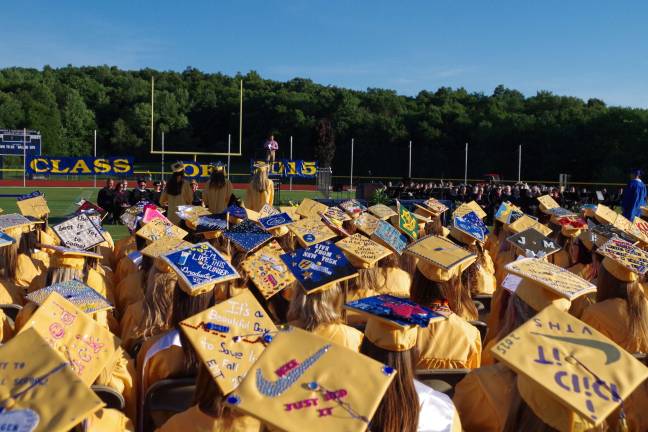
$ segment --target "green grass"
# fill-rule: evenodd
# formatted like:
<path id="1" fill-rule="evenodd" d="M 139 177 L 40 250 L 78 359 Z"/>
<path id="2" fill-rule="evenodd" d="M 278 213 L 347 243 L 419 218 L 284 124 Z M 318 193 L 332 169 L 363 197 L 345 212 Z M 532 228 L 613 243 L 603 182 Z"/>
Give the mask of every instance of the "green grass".
<path id="1" fill-rule="evenodd" d="M 50 218 L 50 224 L 56 224 L 75 211 L 77 207 L 75 204 L 84 198 L 95 203 L 98 189 L 90 187 L 84 188 L 77 188 L 73 187 L 65 188 L 60 187 L 44 188 L 4 187 L 0 189 L 0 194 L 24 194 L 39 190 L 44 193 L 51 211 Z M 305 197 L 317 198 L 320 195 L 316 192 L 308 191 L 287 191 L 281 190 L 281 204 L 288 204 L 288 201 L 299 202 Z M 118 225 L 105 225 L 104 228 L 109 232 L 115 241 L 120 239 L 128 235 L 128 231 L 124 226 Z M 14 213 L 18 212 L 15 198 L 6 198 L 0 197 L 0 206 L 4 211 L 4 213 Z M 234 193 L 241 198 L 245 195 L 243 190 L 235 190 Z"/>

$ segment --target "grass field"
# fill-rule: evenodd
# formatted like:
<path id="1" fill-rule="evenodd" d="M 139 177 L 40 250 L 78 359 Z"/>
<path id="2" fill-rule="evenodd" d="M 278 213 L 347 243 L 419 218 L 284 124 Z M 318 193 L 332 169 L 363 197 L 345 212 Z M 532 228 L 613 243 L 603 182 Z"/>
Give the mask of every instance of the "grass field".
<path id="1" fill-rule="evenodd" d="M 96 202 L 98 188 L 76 188 L 72 187 L 68 188 L 54 187 L 52 188 L 38 188 L 45 196 L 51 211 L 50 218 L 50 223 L 53 224 L 60 222 L 64 217 L 69 215 L 77 209 L 76 203 L 83 199 Z M 288 201 L 299 202 L 305 197 L 318 197 L 319 193 L 312 191 L 287 191 L 281 190 L 281 204 L 288 204 Z M 5 214 L 18 212 L 15 197 L 0 197 L 0 208 L 3 209 Z M 128 231 L 124 226 L 118 225 L 107 225 L 103 226 L 111 233 L 113 239 L 117 240 L 128 235 Z M 0 190 L 0 195 L 8 194 L 17 195 L 33 192 L 35 188 L 9 187 L 2 187 Z M 244 190 L 233 190 L 237 196 L 242 198 L 244 195 Z M 275 201 L 275 205 L 280 204 Z"/>

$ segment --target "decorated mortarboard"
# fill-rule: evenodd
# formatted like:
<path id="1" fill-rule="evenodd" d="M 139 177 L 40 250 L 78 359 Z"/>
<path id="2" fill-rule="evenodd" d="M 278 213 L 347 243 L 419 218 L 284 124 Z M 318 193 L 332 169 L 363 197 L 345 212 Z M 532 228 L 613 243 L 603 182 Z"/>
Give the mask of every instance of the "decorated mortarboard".
<path id="1" fill-rule="evenodd" d="M 328 207 L 325 212 L 318 213 L 325 216 L 335 222 L 341 225 L 343 222 L 351 220 L 351 216 L 339 207 Z"/>
<path id="2" fill-rule="evenodd" d="M 546 213 L 549 214 L 554 217 L 570 217 L 577 216 L 575 215 L 577 214 L 570 210 L 560 207 L 550 209 L 546 210 Z"/>
<path id="3" fill-rule="evenodd" d="M 142 252 L 138 250 L 134 250 L 126 255 L 127 259 L 140 271 L 143 260 L 143 256 Z"/>
<path id="4" fill-rule="evenodd" d="M 367 207 L 362 204 L 357 200 L 352 199 L 343 202 L 339 204 L 339 207 L 352 217 L 354 218 L 359 216 L 359 215 L 367 210 Z"/>
<path id="5" fill-rule="evenodd" d="M 239 278 L 239 275 L 232 265 L 212 246 L 208 242 L 204 242 L 180 249 L 161 255 L 161 257 L 178 275 L 181 288 L 191 295 L 196 296 L 212 289 L 215 284 Z"/>
<path id="6" fill-rule="evenodd" d="M 260 218 L 258 222 L 259 222 L 264 229 L 269 230 L 277 228 L 293 223 L 292 218 L 286 213 L 280 213 Z"/>
<path id="7" fill-rule="evenodd" d="M 36 191 L 29 194 L 23 195 L 17 198 L 17 206 L 20 212 L 24 216 L 30 216 L 38 219 L 42 219 L 50 213 L 50 209 L 44 196 L 40 191 Z"/>
<path id="8" fill-rule="evenodd" d="M 592 235 L 591 238 L 594 244 L 599 247 L 612 238 L 619 238 L 630 243 L 635 243 L 636 239 L 624 231 L 610 224 L 596 224 L 590 220 L 587 222 Z"/>
<path id="9" fill-rule="evenodd" d="M 476 213 L 471 211 L 462 216 L 454 215 L 453 220 L 453 227 L 456 229 L 481 243 L 484 243 L 489 232 L 487 227 L 484 222 L 480 219 Z"/>
<path id="10" fill-rule="evenodd" d="M 361 214 L 358 218 L 354 220 L 354 224 L 358 230 L 365 234 L 369 236 L 373 235 L 374 232 L 382 220 L 369 213 L 365 213 Z"/>
<path id="11" fill-rule="evenodd" d="M 560 217 L 555 220 L 560 226 L 564 227 L 568 227 L 574 229 L 588 229 L 587 221 L 580 217 L 576 216 L 563 216 L 565 217 Z"/>
<path id="12" fill-rule="evenodd" d="M 490 350 L 496 359 L 518 373 L 517 388 L 522 398 L 543 422 L 557 430 L 588 430 L 599 425 L 619 407 L 624 408 L 622 403 L 648 376 L 648 369 L 629 353 L 592 327 L 554 306 L 549 306 L 505 337 Z"/>
<path id="13" fill-rule="evenodd" d="M 507 241 L 521 251 L 523 256 L 537 258 L 545 257 L 559 251 L 562 248 L 557 243 L 538 231 L 534 228 L 530 228 L 522 232 L 515 234 L 507 238 Z"/>
<path id="14" fill-rule="evenodd" d="M 222 213 L 220 214 L 211 214 L 198 216 L 197 218 L 187 222 L 187 225 L 194 229 L 195 233 L 202 234 L 221 232 L 228 228 L 227 213 Z"/>
<path id="15" fill-rule="evenodd" d="M 8 246 L 15 243 L 16 239 L 1 231 L 0 232 L 0 248 L 3 247 Z"/>
<path id="16" fill-rule="evenodd" d="M 295 221 L 301 219 L 301 216 L 296 212 L 297 208 L 296 206 L 280 206 L 279 209 L 280 212 L 286 213 L 291 216 L 291 218 Z"/>
<path id="17" fill-rule="evenodd" d="M 438 200 L 434 198 L 430 198 L 419 204 L 415 204 L 416 207 L 426 213 L 432 216 L 437 217 L 449 209 L 447 206 Z"/>
<path id="18" fill-rule="evenodd" d="M 227 207 L 226 211 L 230 217 L 236 218 L 239 219 L 247 219 L 248 217 L 248 213 L 246 209 L 237 205 L 233 204 L 232 204 Z"/>
<path id="19" fill-rule="evenodd" d="M 419 227 L 418 222 L 416 218 L 413 213 L 408 210 L 405 206 L 402 206 L 397 200 L 398 222 L 398 229 L 401 231 L 413 240 L 417 240 L 419 236 Z"/>
<path id="20" fill-rule="evenodd" d="M 169 221 L 158 208 L 150 207 L 146 207 L 143 214 L 142 219 L 142 223 L 146 224 L 150 222 L 155 219 L 160 219 L 164 221 Z"/>
<path id="21" fill-rule="evenodd" d="M 319 212 L 326 212 L 328 206 L 308 198 L 304 198 L 300 204 L 295 211 L 296 213 L 305 218 L 319 218 Z"/>
<path id="22" fill-rule="evenodd" d="M 514 222 L 508 225 L 509 230 L 514 233 L 519 233 L 524 231 L 530 228 L 533 228 L 540 232 L 544 235 L 549 235 L 553 232 L 550 228 L 540 223 L 536 220 L 525 214 L 518 219 Z"/>
<path id="23" fill-rule="evenodd" d="M 33 329 L 28 329 L 17 335 L 0 347 L 0 362 L 3 366 L 0 370 L 0 430 L 19 432 L 62 432 L 71 430 L 89 416 L 103 407 L 103 403 L 89 387 L 77 377 L 65 360 L 61 359 L 60 354 L 53 350 L 40 334 Z"/>
<path id="24" fill-rule="evenodd" d="M 488 215 L 486 213 L 477 202 L 473 200 L 472 202 L 462 204 L 453 212 L 453 216 L 461 216 L 467 213 L 472 211 L 476 213 L 479 218 L 482 219 Z"/>
<path id="25" fill-rule="evenodd" d="M 640 217 L 635 217 L 632 224 L 632 227 L 629 233 L 638 240 L 645 244 L 648 244 L 648 222 Z"/>
<path id="26" fill-rule="evenodd" d="M 377 204 L 370 206 L 367 210 L 371 213 L 379 219 L 386 220 L 398 214 L 391 208 L 386 205 L 382 204 Z"/>
<path id="27" fill-rule="evenodd" d="M 201 360 L 222 392 L 227 394 L 235 390 L 272 339 L 277 329 L 266 312 L 248 289 L 240 294 L 230 298 L 181 322 L 180 327 L 187 337 Z"/>
<path id="28" fill-rule="evenodd" d="M 243 269 L 265 299 L 268 299 L 295 282 L 296 280 L 283 261 L 281 257 L 285 252 L 275 240 L 262 247 L 262 248 L 247 257 L 241 264 Z"/>
<path id="29" fill-rule="evenodd" d="M 542 195 L 544 196 L 537 197 L 538 203 L 539 201 L 541 211 L 546 212 L 551 209 L 557 208 L 561 208 L 559 203 L 555 201 L 553 197 L 549 195 Z"/>
<path id="30" fill-rule="evenodd" d="M 76 212 L 78 213 L 93 212 L 93 211 L 98 213 L 102 215 L 104 215 L 107 211 L 98 205 L 87 200 L 83 199 L 81 201 L 77 203 L 78 208 L 77 208 Z"/>
<path id="31" fill-rule="evenodd" d="M 518 208 L 511 203 L 506 201 L 501 203 L 499 207 L 495 214 L 495 219 L 500 222 L 504 224 L 508 224 L 509 216 L 513 210 Z"/>
<path id="32" fill-rule="evenodd" d="M 598 204 L 594 212 L 594 217 L 601 223 L 614 225 L 616 220 L 618 216 L 618 213 L 612 209 L 602 204 Z"/>
<path id="33" fill-rule="evenodd" d="M 383 294 L 353 301 L 346 304 L 344 308 L 364 314 L 368 314 L 381 320 L 388 324 L 392 324 L 400 327 L 417 326 L 425 328 L 432 322 L 446 319 L 446 317 L 433 311 L 432 309 L 422 306 L 408 299 Z"/>
<path id="34" fill-rule="evenodd" d="M 49 295 L 54 291 L 76 306 L 85 313 L 91 313 L 110 309 L 113 307 L 107 299 L 92 288 L 79 280 L 73 279 L 68 281 L 57 283 L 41 289 L 32 292 L 27 295 L 26 299 L 39 305 L 43 304 Z"/>
<path id="35" fill-rule="evenodd" d="M 251 252 L 257 249 L 272 239 L 273 235 L 264 230 L 260 225 L 250 219 L 246 219 L 235 225 L 223 231 L 223 236 L 232 242 L 235 246 L 238 249 L 245 252 Z"/>
<path id="36" fill-rule="evenodd" d="M 0 215 L 0 230 L 3 230 L 25 226 L 32 225 L 37 222 L 32 221 L 28 219 L 24 216 L 20 214 L 16 213 L 10 213 L 12 214 Z"/>
<path id="37" fill-rule="evenodd" d="M 65 361 L 69 362 L 70 366 L 77 375 L 88 386 L 92 384 L 109 361 L 113 358 L 116 349 L 119 345 L 119 339 L 112 334 L 109 330 L 101 325 L 75 305 L 61 296 L 53 290 L 29 319 L 21 331 L 31 328 L 35 329 Z"/>
<path id="38" fill-rule="evenodd" d="M 323 213 L 320 213 L 321 221 L 329 228 L 338 235 L 342 237 L 347 237 L 351 235 L 344 227 L 342 222 L 336 219 L 330 218 Z M 329 210 L 333 208 L 332 206 Z M 345 216 L 349 216 L 345 214 Z"/>
<path id="39" fill-rule="evenodd" d="M 559 267 L 544 260 L 533 258 L 523 258 L 507 264 L 505 268 L 509 272 L 530 280 L 537 283 L 563 297 L 572 300 L 582 295 L 596 291 L 596 286 L 590 282 L 580 277 L 566 269 Z"/>
<path id="40" fill-rule="evenodd" d="M 319 218 L 315 219 L 311 218 L 304 218 L 289 225 L 288 228 L 296 237 L 299 243 L 303 247 L 307 247 L 336 237 L 336 233 L 326 226 Z"/>
<path id="41" fill-rule="evenodd" d="M 258 418 L 272 427 L 289 432 L 300 432 L 313 430 L 359 432 L 365 431 L 381 400 L 396 373 L 394 369 L 356 352 L 331 342 L 310 332 L 289 326 L 279 331 L 272 342 L 265 350 L 236 390 L 225 400 L 240 411 Z"/>
<path id="42" fill-rule="evenodd" d="M 508 213 L 507 218 L 505 224 L 508 225 L 515 223 L 518 220 L 526 216 L 532 219 L 533 220 L 537 220 L 532 217 L 526 215 L 518 208 L 514 208 Z"/>
<path id="43" fill-rule="evenodd" d="M 63 245 L 70 248 L 86 250 L 106 241 L 101 232 L 86 214 L 79 214 L 79 215 L 53 226 L 52 229 L 60 239 Z"/>
<path id="44" fill-rule="evenodd" d="M 104 257 L 99 253 L 94 252 L 86 250 L 71 248 L 63 246 L 58 245 L 54 245 L 42 244 L 38 243 L 37 246 L 42 249 L 48 249 L 53 250 L 55 254 L 66 257 L 76 257 L 93 258 L 100 259 Z"/>
<path id="45" fill-rule="evenodd" d="M 177 206 L 176 215 L 182 220 L 189 221 L 196 220 L 199 216 L 210 215 L 211 213 L 207 208 L 200 206 L 187 205 Z"/>
<path id="46" fill-rule="evenodd" d="M 476 254 L 456 244 L 447 238 L 433 235 L 429 235 L 409 245 L 405 252 L 420 259 L 416 267 L 429 279 L 434 280 L 448 280 L 470 266 L 477 258 Z"/>
<path id="47" fill-rule="evenodd" d="M 145 247 L 141 251 L 141 255 L 147 256 L 151 258 L 157 258 L 171 251 L 188 247 L 190 247 L 192 244 L 184 240 L 178 238 L 170 237 L 165 237 L 151 243 Z"/>
<path id="48" fill-rule="evenodd" d="M 135 233 L 138 236 L 152 242 L 167 237 L 172 237 L 181 239 L 187 236 L 188 232 L 171 223 L 157 218 L 146 224 Z"/>
<path id="49" fill-rule="evenodd" d="M 638 275 L 645 275 L 648 271 L 648 252 L 647 252 L 631 243 L 619 238 L 612 238 L 596 250 L 596 252 L 606 257 L 611 259 L 629 271 Z"/>
<path id="50" fill-rule="evenodd" d="M 373 266 L 380 260 L 392 254 L 391 250 L 370 239 L 359 233 L 357 233 L 337 242 L 336 245 L 342 250 L 353 265 L 358 268 L 368 268 Z"/>
<path id="51" fill-rule="evenodd" d="M 283 211 L 278 210 L 269 204 L 265 203 L 259 212 L 259 218 L 263 218 L 269 216 L 275 215 L 280 213 Z"/>
<path id="52" fill-rule="evenodd" d="M 382 245 L 387 247 L 398 254 L 401 255 L 407 246 L 407 237 L 389 223 L 384 221 L 378 220 L 378 224 L 371 235 L 371 239 Z"/>
<path id="53" fill-rule="evenodd" d="M 138 201 L 137 203 L 130 207 L 124 210 L 123 214 L 120 217 L 120 221 L 132 232 L 136 230 L 138 222 L 142 220 L 146 208 L 156 208 L 161 212 L 164 210 L 149 201 Z"/>
<path id="54" fill-rule="evenodd" d="M 308 294 L 327 289 L 332 284 L 356 277 L 358 274 L 341 250 L 336 245 L 329 241 L 316 244 L 305 249 L 297 249 L 293 252 L 288 253 L 281 255 L 281 258 L 303 288 Z"/>

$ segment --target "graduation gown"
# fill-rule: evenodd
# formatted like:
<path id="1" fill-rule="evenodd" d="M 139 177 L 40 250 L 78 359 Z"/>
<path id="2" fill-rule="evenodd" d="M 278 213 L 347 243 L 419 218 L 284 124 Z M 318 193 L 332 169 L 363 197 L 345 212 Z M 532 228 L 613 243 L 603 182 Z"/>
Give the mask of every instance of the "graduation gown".
<path id="1" fill-rule="evenodd" d="M 119 332 L 121 340 L 121 346 L 129 353 L 133 346 L 137 342 L 138 338 L 134 334 L 135 328 L 142 322 L 144 313 L 143 308 L 143 301 L 140 300 L 129 305 L 126 309 L 119 323 Z"/>
<path id="2" fill-rule="evenodd" d="M 648 344 L 635 340 L 630 339 L 628 335 L 629 319 L 627 312 L 627 304 L 626 300 L 618 298 L 613 298 L 588 306 L 583 313 L 581 320 L 591 326 L 605 335 L 630 353 L 643 352 L 648 352 Z M 643 302 L 648 302 L 645 298 Z"/>
<path id="3" fill-rule="evenodd" d="M 196 404 L 185 411 L 175 415 L 165 422 L 161 427 L 156 430 L 158 432 L 186 432 L 190 430 L 194 432 L 227 432 L 231 431 L 242 432 L 257 432 L 261 430 L 262 424 L 256 419 L 249 416 L 239 416 L 232 419 L 232 423 L 227 424 L 220 419 L 212 417 L 202 412 Z"/>
<path id="4" fill-rule="evenodd" d="M 4 279 L 0 279 L 0 304 L 11 304 L 22 305 L 24 301 L 25 290 L 10 280 L 2 278 Z"/>
<path id="5" fill-rule="evenodd" d="M 9 319 L 1 309 L 0 311 L 0 343 L 4 343 L 13 337 L 14 331 L 12 327 Z"/>
<path id="6" fill-rule="evenodd" d="M 642 180 L 638 179 L 634 179 L 629 182 L 628 186 L 624 189 L 621 201 L 622 210 L 623 215 L 629 220 L 632 221 L 636 216 L 640 216 L 641 212 L 640 207 L 646 204 L 646 187 Z"/>
<path id="7" fill-rule="evenodd" d="M 245 196 L 244 203 L 245 207 L 254 211 L 259 212 L 265 204 L 273 205 L 274 197 L 274 182 L 269 179 L 268 186 L 265 191 L 261 192 L 254 190 L 251 184 L 248 184 Z"/>
<path id="8" fill-rule="evenodd" d="M 135 428 L 132 421 L 120 411 L 113 409 L 103 408 L 85 419 L 86 423 L 86 430 L 89 432 L 134 432 Z"/>
<path id="9" fill-rule="evenodd" d="M 233 189 L 231 182 L 226 179 L 223 187 L 219 188 L 213 188 L 207 187 L 203 192 L 203 200 L 205 207 L 207 207 L 211 213 L 222 213 L 227 208 Z"/>
<path id="10" fill-rule="evenodd" d="M 415 369 L 466 368 L 476 368 L 480 367 L 482 345 L 479 330 L 453 312 L 447 319 L 429 323 L 428 328 L 419 328 L 417 342 L 419 357 Z"/>
<path id="11" fill-rule="evenodd" d="M 160 202 L 164 205 L 166 204 L 167 208 L 166 217 L 173 223 L 177 225 L 180 223 L 180 219 L 176 213 L 178 206 L 185 205 L 191 205 L 193 201 L 193 191 L 190 184 L 184 180 L 182 186 L 180 193 L 177 195 L 169 195 L 166 190 L 161 193 Z"/>
<path id="12" fill-rule="evenodd" d="M 329 340 L 334 343 L 345 347 L 354 351 L 358 352 L 364 336 L 362 332 L 352 327 L 339 323 L 335 323 L 333 324 L 320 325 L 311 332 L 315 334 Z"/>

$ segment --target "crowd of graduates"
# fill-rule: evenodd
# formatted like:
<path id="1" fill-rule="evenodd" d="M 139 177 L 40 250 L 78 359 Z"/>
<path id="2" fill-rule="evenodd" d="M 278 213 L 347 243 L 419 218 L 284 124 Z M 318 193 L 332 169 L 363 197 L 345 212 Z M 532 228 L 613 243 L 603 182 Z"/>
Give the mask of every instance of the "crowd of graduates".
<path id="1" fill-rule="evenodd" d="M 648 368 L 642 363 L 648 350 L 648 302 L 644 279 L 648 269 L 648 229 L 641 216 L 631 221 L 601 203 L 566 209 L 553 191 L 533 197 L 537 213 L 504 198 L 493 208 L 468 199 L 451 209 L 433 197 L 407 208 L 399 203 L 366 207 L 352 199 L 332 208 L 309 198 L 294 206 L 276 206 L 267 164 L 257 164 L 242 201 L 235 199 L 224 165 L 213 165 L 210 180 L 196 206 L 195 189 L 186 179 L 180 161 L 158 195 L 132 193 L 122 202 L 119 187 L 110 201 L 122 211 L 108 210 L 105 192 L 95 203 L 81 203 L 77 211 L 61 224 L 50 225 L 43 195 L 21 198 L 20 214 L 0 215 L 0 305 L 16 305 L 0 311 L 0 430 L 179 431 L 495 431 L 648 431 Z M 190 377 L 195 383 L 192 399 L 183 406 L 152 410 L 148 400 L 157 382 Z M 100 225 L 110 212 L 130 229 L 130 235 L 116 242 Z M 105 406 L 92 390 L 104 385 L 123 398 L 122 409 Z M 452 383 L 443 377 L 460 377 Z"/>

